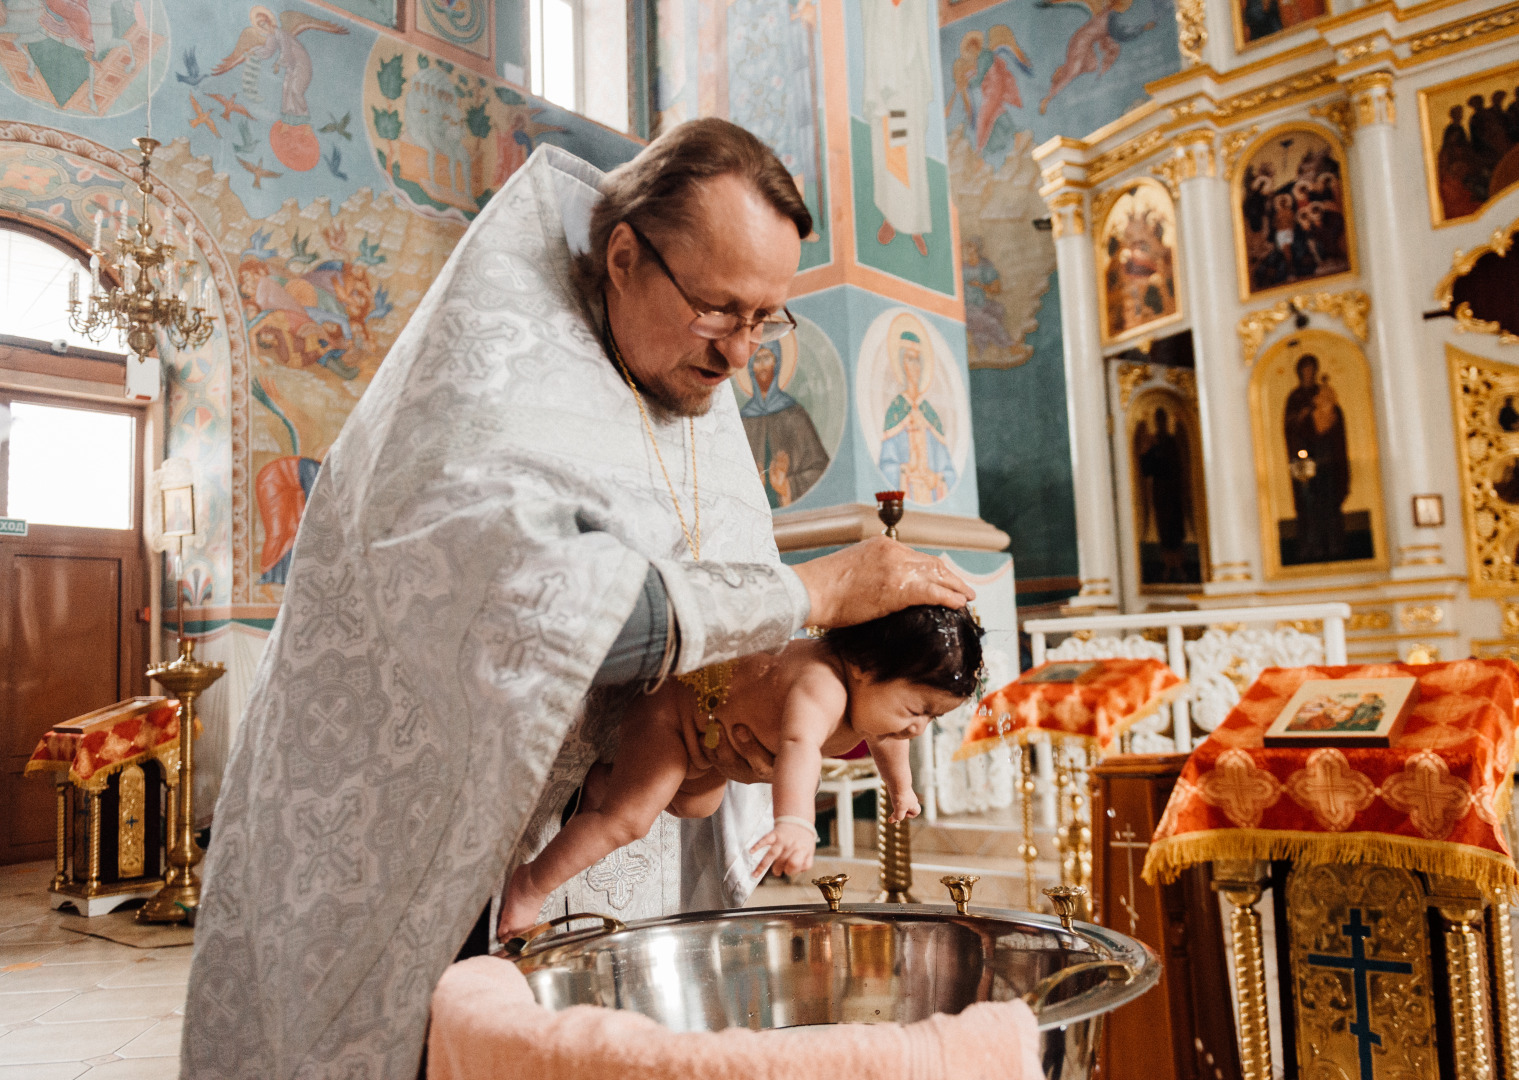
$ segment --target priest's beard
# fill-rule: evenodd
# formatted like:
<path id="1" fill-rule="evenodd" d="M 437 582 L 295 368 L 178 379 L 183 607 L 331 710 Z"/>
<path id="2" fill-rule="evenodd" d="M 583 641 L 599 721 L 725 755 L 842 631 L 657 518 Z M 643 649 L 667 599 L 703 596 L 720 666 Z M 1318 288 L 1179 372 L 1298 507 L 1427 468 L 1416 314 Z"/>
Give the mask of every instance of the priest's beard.
<path id="1" fill-rule="evenodd" d="M 710 372 L 726 372 L 730 369 L 727 360 L 713 344 L 682 357 L 678 363 L 654 381 L 637 380 L 653 416 L 661 421 L 702 416 L 710 410 L 716 393 L 722 388 L 722 384 L 712 387 L 703 386 L 691 378 L 692 369 L 701 369 Z"/>

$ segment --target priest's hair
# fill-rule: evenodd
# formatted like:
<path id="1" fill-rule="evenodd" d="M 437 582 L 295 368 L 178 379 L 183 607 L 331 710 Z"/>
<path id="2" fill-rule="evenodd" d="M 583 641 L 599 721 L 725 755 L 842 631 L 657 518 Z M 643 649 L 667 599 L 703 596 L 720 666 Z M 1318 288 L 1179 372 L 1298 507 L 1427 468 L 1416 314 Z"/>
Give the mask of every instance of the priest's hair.
<path id="1" fill-rule="evenodd" d="M 862 624 L 829 630 L 824 637 L 840 659 L 855 666 L 877 681 L 904 679 L 965 698 L 976 692 L 982 664 L 981 629 L 969 607 L 954 609 L 937 605 L 917 605 Z"/>
<path id="2" fill-rule="evenodd" d="M 623 220 L 646 235 L 657 238 L 692 228 L 690 204 L 699 184 L 731 174 L 747 182 L 776 212 L 793 223 L 802 238 L 812 234 L 813 220 L 790 173 L 774 154 L 748 130 L 720 118 L 704 118 L 683 123 L 658 137 L 631 161 L 607 174 L 600 187 L 602 197 L 591 213 L 588 250 L 574 257 L 573 274 L 575 288 L 587 302 L 599 297 L 607 281 L 607 251 L 612 231 Z"/>

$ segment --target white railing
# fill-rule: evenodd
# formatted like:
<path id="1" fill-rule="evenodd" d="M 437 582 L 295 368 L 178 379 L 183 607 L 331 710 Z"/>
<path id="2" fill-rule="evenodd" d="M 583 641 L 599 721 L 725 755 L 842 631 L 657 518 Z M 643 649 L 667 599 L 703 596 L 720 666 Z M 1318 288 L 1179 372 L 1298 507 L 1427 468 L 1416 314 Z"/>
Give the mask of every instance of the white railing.
<path id="1" fill-rule="evenodd" d="M 1323 642 L 1323 663 L 1345 665 L 1345 624 L 1351 613 L 1347 603 L 1325 603 L 1317 604 L 1203 610 L 1125 615 L 1101 615 L 1032 620 L 1023 624 L 1032 641 L 1032 662 L 1035 667 L 1047 661 L 1047 635 L 1056 634 L 1074 635 L 1079 632 L 1166 630 L 1165 662 L 1183 679 L 1189 678 L 1185 629 L 1191 627 L 1216 627 L 1234 624 L 1271 623 L 1277 626 L 1322 623 L 1320 635 Z M 1177 752 L 1190 751 L 1192 743 L 1187 694 L 1172 709 L 1172 736 Z"/>
<path id="2" fill-rule="evenodd" d="M 1037 666 L 1047 661 L 1149 656 L 1163 660 L 1189 684 L 1185 692 L 1168 708 L 1140 726 L 1136 750 L 1189 752 L 1192 748 L 1194 728 L 1210 733 L 1238 701 L 1240 692 L 1266 667 L 1346 663 L 1345 626 L 1351 612 L 1347 603 L 1321 603 L 1163 612 L 1126 615 L 1104 614 L 1027 621 L 1022 628 L 1031 636 L 1032 663 Z M 1036 740 L 1037 780 L 1042 819 L 1048 826 L 1055 822 L 1054 763 L 1047 739 Z M 1165 630 L 1165 645 L 1144 635 L 1144 631 Z M 1186 641 L 1187 628 L 1205 628 L 1205 633 L 1194 641 Z M 1065 638 L 1055 649 L 1047 644 L 1051 635 Z M 1270 624 L 1271 630 L 1245 630 L 1244 626 Z"/>

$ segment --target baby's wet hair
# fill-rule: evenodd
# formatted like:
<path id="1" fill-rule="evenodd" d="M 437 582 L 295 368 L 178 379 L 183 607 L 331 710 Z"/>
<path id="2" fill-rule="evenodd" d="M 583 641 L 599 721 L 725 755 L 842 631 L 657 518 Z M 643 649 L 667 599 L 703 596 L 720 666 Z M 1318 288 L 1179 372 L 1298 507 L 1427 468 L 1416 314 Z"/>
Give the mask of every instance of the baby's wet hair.
<path id="1" fill-rule="evenodd" d="M 829 630 L 824 637 L 840 659 L 852 664 L 878 682 L 900 678 L 966 698 L 976 693 L 982 664 L 981 630 L 968 607 L 953 609 L 938 605 L 917 605 L 865 623 Z"/>

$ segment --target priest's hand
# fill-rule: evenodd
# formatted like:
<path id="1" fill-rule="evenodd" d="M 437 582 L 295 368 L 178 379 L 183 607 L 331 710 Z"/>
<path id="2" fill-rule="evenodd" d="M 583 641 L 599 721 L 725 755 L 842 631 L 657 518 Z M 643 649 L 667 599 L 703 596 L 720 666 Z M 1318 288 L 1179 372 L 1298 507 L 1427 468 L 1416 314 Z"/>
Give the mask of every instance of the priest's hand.
<path id="1" fill-rule="evenodd" d="M 793 566 L 806 588 L 812 605 L 808 623 L 825 628 L 848 626 L 878 618 L 910 606 L 935 604 L 959 609 L 975 597 L 975 591 L 940 560 L 882 535 L 851 545 L 835 553 Z"/>
<path id="2" fill-rule="evenodd" d="M 694 709 L 682 711 L 681 733 L 691 763 L 711 768 L 724 779 L 742 783 L 769 783 L 773 776 L 775 758 L 753 735 L 750 729 L 741 723 L 734 724 L 715 749 L 706 747 L 703 737 L 705 725 L 698 725 Z"/>

